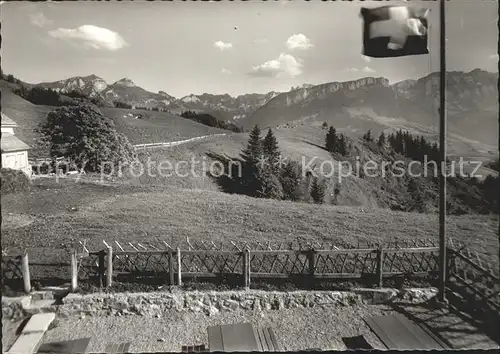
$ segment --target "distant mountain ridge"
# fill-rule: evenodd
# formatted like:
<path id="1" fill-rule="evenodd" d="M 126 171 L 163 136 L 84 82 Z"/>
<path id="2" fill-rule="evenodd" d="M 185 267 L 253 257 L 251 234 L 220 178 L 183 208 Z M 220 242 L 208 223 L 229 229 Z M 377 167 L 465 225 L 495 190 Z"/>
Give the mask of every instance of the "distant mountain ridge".
<path id="1" fill-rule="evenodd" d="M 339 128 L 345 128 L 355 131 L 372 129 L 381 131 L 399 124 L 416 126 L 424 129 L 438 126 L 439 108 L 439 73 L 432 73 L 417 80 L 406 80 L 393 84 L 383 77 L 371 77 L 345 82 L 334 82 L 298 89 L 280 94 L 255 111 L 251 118 L 242 122 L 244 128 L 248 129 L 257 123 L 263 128 L 268 127 L 291 126 L 299 124 L 317 124 L 328 122 Z M 475 140 L 494 145 L 498 143 L 498 74 L 476 69 L 469 72 L 447 72 L 447 101 L 448 131 Z"/>
<path id="2" fill-rule="evenodd" d="M 279 94 L 273 91 L 265 94 L 247 94 L 233 97 L 228 94 L 219 95 L 206 93 L 199 95 L 192 94 L 177 99 L 163 91 L 155 93 L 146 90 L 138 86 L 128 78 L 123 78 L 112 84 L 107 84 L 105 80 L 95 75 L 84 76 L 80 76 L 54 82 L 45 82 L 36 84 L 36 86 L 53 89 L 58 92 L 65 93 L 76 91 L 92 98 L 98 98 L 110 103 L 117 101 L 131 105 L 150 108 L 156 107 L 176 113 L 187 110 L 200 111 L 206 111 L 210 113 L 214 113 L 225 120 L 236 120 L 249 117 L 257 109 Z"/>
<path id="3" fill-rule="evenodd" d="M 354 130 L 370 127 L 383 129 L 385 123 L 381 124 L 382 120 L 403 120 L 425 127 L 436 126 L 439 104 L 438 100 L 439 80 L 439 73 L 433 73 L 416 80 L 406 80 L 392 84 L 384 77 L 370 77 L 344 82 L 331 82 L 317 85 L 307 84 L 291 88 L 289 92 L 279 92 L 273 91 L 263 94 L 251 93 L 234 97 L 228 94 L 193 94 L 177 98 L 163 91 L 155 93 L 141 88 L 127 77 L 109 85 L 101 78 L 95 75 L 76 77 L 49 83 L 41 83 L 37 85 L 55 90 L 62 93 L 73 91 L 77 91 L 94 98 L 99 98 L 109 103 L 118 101 L 131 105 L 151 108 L 156 107 L 177 114 L 188 110 L 209 113 L 221 120 L 235 121 L 247 129 L 258 123 L 261 127 L 275 127 L 305 120 L 320 121 L 330 121 L 340 128 L 349 126 Z M 497 86 L 498 74 L 476 69 L 469 72 L 447 72 L 447 110 L 450 124 L 449 131 L 474 139 L 496 144 L 498 137 L 498 99 Z"/>

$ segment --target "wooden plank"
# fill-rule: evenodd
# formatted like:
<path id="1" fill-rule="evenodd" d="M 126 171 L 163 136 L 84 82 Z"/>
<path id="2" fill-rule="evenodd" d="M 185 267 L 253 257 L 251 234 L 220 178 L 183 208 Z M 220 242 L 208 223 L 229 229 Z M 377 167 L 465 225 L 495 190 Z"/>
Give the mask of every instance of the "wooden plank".
<path id="1" fill-rule="evenodd" d="M 404 327 L 401 331 L 401 327 L 393 326 L 394 319 L 393 321 L 392 316 L 379 316 L 365 319 L 365 321 L 368 325 L 377 336 L 388 349 L 405 349 L 400 346 L 400 342 L 404 340 L 406 330 Z"/>
<path id="2" fill-rule="evenodd" d="M 127 343 L 123 343 L 119 345 L 117 349 L 117 353 L 128 353 L 129 348 L 131 343 L 129 342 Z"/>
<path id="3" fill-rule="evenodd" d="M 254 334 L 256 338 L 257 341 L 258 351 L 263 352 L 261 351 L 265 351 L 265 341 L 263 344 L 262 339 L 262 328 L 260 327 L 254 327 Z"/>
<path id="4" fill-rule="evenodd" d="M 239 323 L 237 324 L 229 325 L 225 325 L 221 326 L 221 330 L 222 334 L 224 351 L 230 352 L 241 351 L 256 351 L 258 348 L 257 341 L 255 337 L 252 325 L 249 323 Z"/>
<path id="5" fill-rule="evenodd" d="M 418 349 L 426 350 L 439 349 L 443 349 L 440 343 L 438 343 L 424 331 L 421 327 L 410 321 L 407 318 L 400 314 L 397 314 L 393 316 L 398 319 L 401 325 L 407 329 L 420 343 Z"/>
<path id="6" fill-rule="evenodd" d="M 279 347 L 277 342 L 276 337 L 271 327 L 267 328 L 271 342 L 274 348 L 274 351 L 279 351 Z"/>
<path id="7" fill-rule="evenodd" d="M 422 350 L 443 349 L 442 344 L 438 342 L 419 326 L 409 320 L 405 317 L 399 314 L 389 316 L 378 316 L 367 319 L 365 321 L 380 339 L 389 349 L 404 350 Z"/>
<path id="8" fill-rule="evenodd" d="M 419 248 L 388 248 L 384 249 L 384 252 L 391 253 L 398 253 L 396 254 L 405 253 L 426 253 L 437 252 L 439 251 L 439 247 L 423 247 Z"/>
<path id="9" fill-rule="evenodd" d="M 222 335 L 221 326 L 210 326 L 212 327 L 208 327 L 208 333 L 209 349 L 211 352 L 218 351 L 224 351 L 223 340 Z"/>

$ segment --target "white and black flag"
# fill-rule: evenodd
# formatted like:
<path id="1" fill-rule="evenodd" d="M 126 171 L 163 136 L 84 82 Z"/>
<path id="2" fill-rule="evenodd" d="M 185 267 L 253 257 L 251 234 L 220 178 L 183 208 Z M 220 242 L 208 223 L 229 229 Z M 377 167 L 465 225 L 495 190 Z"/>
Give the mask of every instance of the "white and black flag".
<path id="1" fill-rule="evenodd" d="M 385 6 L 376 8 L 361 8 L 361 14 L 363 21 L 363 54 L 366 56 L 379 58 L 396 57 L 414 55 L 428 54 L 428 22 L 427 17 L 430 9 L 422 8 L 414 8 L 406 6 Z"/>

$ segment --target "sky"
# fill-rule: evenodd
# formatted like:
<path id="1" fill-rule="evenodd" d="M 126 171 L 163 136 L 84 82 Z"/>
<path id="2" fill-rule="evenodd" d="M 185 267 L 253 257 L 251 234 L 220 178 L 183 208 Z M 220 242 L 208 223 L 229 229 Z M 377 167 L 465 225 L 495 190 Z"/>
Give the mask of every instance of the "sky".
<path id="1" fill-rule="evenodd" d="M 364 77 L 386 77 L 391 83 L 407 79 L 415 79 L 439 70 L 439 3 L 426 1 L 410 1 L 402 4 L 410 6 L 430 8 L 429 21 L 429 42 L 430 54 L 388 59 L 367 58 L 362 55 L 362 22 L 359 8 L 398 4 L 403 2 L 345 1 L 293 1 L 158 2 L 83 2 L 43 3 L 1 2 L 2 36 L 2 70 L 30 83 L 49 82 L 76 76 L 98 75 L 110 84 L 125 77 L 133 80 L 135 84 L 153 92 L 161 90 L 178 98 L 186 95 L 207 93 L 236 95 L 274 91 L 288 91 L 293 86 L 352 80 Z M 492 0 L 451 0 L 446 4 L 447 70 L 469 71 L 478 68 L 494 72 L 498 72 L 498 3 Z"/>

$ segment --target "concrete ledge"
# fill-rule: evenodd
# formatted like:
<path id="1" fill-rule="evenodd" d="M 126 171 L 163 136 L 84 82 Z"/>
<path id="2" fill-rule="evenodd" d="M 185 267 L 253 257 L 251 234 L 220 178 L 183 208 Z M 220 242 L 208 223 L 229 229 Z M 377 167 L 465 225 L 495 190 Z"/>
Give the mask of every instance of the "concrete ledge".
<path id="1" fill-rule="evenodd" d="M 21 354 L 36 353 L 38 347 L 44 335 L 44 332 L 31 332 L 29 333 L 24 333 L 20 335 L 12 346 L 7 353 L 12 354 Z"/>
<path id="2" fill-rule="evenodd" d="M 55 313 L 44 313 L 42 314 L 37 314 L 32 316 L 22 331 L 23 334 L 33 332 L 45 332 L 55 318 Z"/>
<path id="3" fill-rule="evenodd" d="M 350 291 L 316 291 L 272 292 L 253 290 L 248 291 L 202 292 L 197 291 L 187 292 L 122 293 L 102 293 L 82 295 L 78 294 L 70 294 L 63 299 L 63 304 L 58 306 L 57 313 L 63 316 L 68 316 L 73 314 L 86 315 L 118 315 L 136 315 L 152 317 L 157 316 L 169 311 L 202 312 L 209 315 L 224 311 L 248 310 L 255 311 L 276 310 L 292 308 L 303 308 L 329 306 L 346 306 L 364 304 L 411 303 L 423 303 L 437 294 L 437 289 L 433 288 L 399 290 L 393 289 L 354 289 Z"/>

